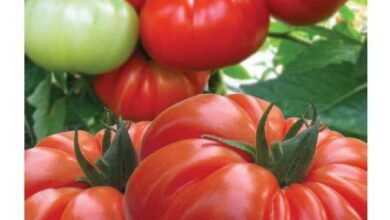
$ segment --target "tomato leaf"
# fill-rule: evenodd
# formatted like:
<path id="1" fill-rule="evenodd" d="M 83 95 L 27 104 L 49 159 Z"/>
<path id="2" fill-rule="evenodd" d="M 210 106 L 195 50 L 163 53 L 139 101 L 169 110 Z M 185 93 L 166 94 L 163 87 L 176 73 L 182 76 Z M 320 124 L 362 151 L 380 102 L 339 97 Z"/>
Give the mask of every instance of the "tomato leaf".
<path id="1" fill-rule="evenodd" d="M 367 46 L 365 43 L 359 57 L 355 64 L 345 62 L 303 72 L 291 72 L 287 69 L 276 79 L 265 81 L 260 81 L 255 84 L 242 86 L 243 91 L 256 96 L 270 101 L 280 106 L 287 116 L 296 116 L 295 112 L 302 112 L 308 102 L 313 101 L 316 106 L 323 121 L 331 128 L 339 131 L 349 136 L 353 136 L 365 140 L 367 137 L 367 100 L 366 96 L 367 90 Z"/>
<path id="2" fill-rule="evenodd" d="M 298 72 L 300 73 L 308 71 L 325 67 L 331 64 L 340 64 L 344 62 L 356 63 L 361 48 L 360 44 L 353 43 L 349 43 L 338 41 L 331 41 L 326 40 L 322 41 L 318 41 L 314 43 L 309 47 L 297 56 L 294 62 L 288 62 L 285 66 L 286 72 L 291 73 Z"/>
<path id="3" fill-rule="evenodd" d="M 51 87 L 51 80 L 48 74 L 45 79 L 39 83 L 37 87 L 31 95 L 27 98 L 27 102 L 36 109 L 35 110 L 32 116 L 33 122 L 33 129 L 34 133 L 38 140 L 39 140 L 46 136 L 62 130 L 64 122 L 65 114 L 65 99 L 60 99 L 56 101 L 51 105 L 50 101 Z"/>

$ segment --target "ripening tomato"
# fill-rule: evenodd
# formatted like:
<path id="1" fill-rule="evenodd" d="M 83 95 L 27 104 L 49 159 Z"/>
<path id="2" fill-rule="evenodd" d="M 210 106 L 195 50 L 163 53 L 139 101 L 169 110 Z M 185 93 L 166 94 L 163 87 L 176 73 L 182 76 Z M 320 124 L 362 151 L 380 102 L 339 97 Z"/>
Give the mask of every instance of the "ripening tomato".
<path id="1" fill-rule="evenodd" d="M 320 130 L 320 126 L 315 123 L 304 129 L 293 137 L 288 136 L 298 120 L 293 118 L 285 120 L 278 108 L 274 108 L 269 112 L 269 104 L 265 101 L 244 95 L 234 95 L 227 98 L 215 95 L 199 95 L 182 102 L 165 111 L 152 122 L 143 141 L 148 152 L 143 155 L 149 155 L 139 165 L 128 181 L 125 197 L 126 218 L 135 220 L 168 219 L 235 219 L 250 220 L 254 219 L 275 220 L 325 220 L 329 219 L 344 220 L 359 220 L 367 218 L 367 146 L 365 142 L 352 138 L 348 138 L 328 129 Z M 246 147 L 235 148 L 231 143 L 199 138 L 204 133 L 248 143 Z M 264 135 L 266 141 L 254 140 L 256 131 L 251 120 L 265 122 L 263 126 L 258 126 L 257 132 Z M 265 144 L 268 150 L 266 164 L 259 148 Z M 248 144 L 258 146 L 247 148 Z M 172 117 L 181 112 L 180 116 Z"/>
<path id="2" fill-rule="evenodd" d="M 75 72 L 89 74 L 97 74 L 114 69 L 120 65 L 130 56 L 134 49 L 138 38 L 138 19 L 137 14 L 131 5 L 124 1 L 118 0 L 80 0 L 76 1 L 64 0 L 27 0 L 25 14 L 25 50 L 27 54 L 34 62 L 47 69 L 53 71 L 59 71 Z"/>
<path id="3" fill-rule="evenodd" d="M 336 12 L 347 0 L 267 0 L 270 11 L 273 16 L 278 19 L 286 23 L 294 25 L 311 25 L 319 22 L 328 18 Z"/>
<path id="4" fill-rule="evenodd" d="M 89 185 L 76 181 L 82 177 L 87 176 L 83 171 L 76 158 L 74 148 L 74 140 L 75 132 L 69 131 L 49 136 L 40 141 L 35 147 L 25 151 L 25 215 L 27 220 L 50 220 L 54 219 L 69 220 L 81 219 L 124 220 L 123 194 L 115 188 L 107 186 Z M 102 158 L 102 134 L 98 133 L 95 137 L 87 132 L 83 131 L 78 131 L 78 141 L 80 150 L 85 160 L 94 166 L 96 160 Z M 134 144 L 134 148 L 137 149 L 141 140 L 147 123 L 143 122 L 130 127 L 128 132 L 132 138 L 137 140 Z"/>
<path id="5" fill-rule="evenodd" d="M 269 20 L 269 12 L 265 0 L 196 0 L 192 1 L 182 0 L 147 0 L 141 12 L 140 19 L 140 32 L 143 45 L 150 56 L 157 62 L 172 68 L 186 70 L 204 70 L 218 68 L 240 62 L 256 51 L 260 47 L 267 35 Z"/>
<path id="6" fill-rule="evenodd" d="M 175 103 L 202 92 L 208 80 L 210 73 L 209 71 L 193 72 L 181 72 L 163 67 L 146 58 L 142 53 L 135 53 L 124 65 L 108 73 L 98 76 L 94 82 L 94 88 L 97 95 L 115 114 L 119 115 L 128 120 L 138 121 L 141 120 L 151 120 L 159 113 Z"/>

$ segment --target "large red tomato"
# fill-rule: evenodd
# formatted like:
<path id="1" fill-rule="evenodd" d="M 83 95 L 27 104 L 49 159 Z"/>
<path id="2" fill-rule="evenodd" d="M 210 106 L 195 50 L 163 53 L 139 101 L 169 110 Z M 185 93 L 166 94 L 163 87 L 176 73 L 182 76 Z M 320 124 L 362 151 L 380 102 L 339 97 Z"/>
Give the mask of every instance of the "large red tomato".
<path id="1" fill-rule="evenodd" d="M 309 25 L 317 23 L 329 17 L 335 13 L 347 0 L 267 0 L 270 11 L 273 16 L 282 21 L 289 24 L 296 25 Z"/>
<path id="2" fill-rule="evenodd" d="M 129 180 L 125 196 L 127 217 L 134 220 L 165 219 L 236 219 L 249 220 L 256 219 L 279 220 L 358 219 L 367 219 L 367 144 L 357 139 L 344 137 L 339 133 L 326 129 L 318 133 L 317 126 L 310 126 L 307 130 L 302 129 L 294 141 L 300 140 L 296 147 L 311 145 L 313 150 L 310 158 L 295 157 L 310 162 L 303 170 L 291 170 L 304 176 L 298 181 L 283 184 L 273 170 L 251 163 L 253 160 L 245 156 L 236 149 L 216 141 L 199 138 L 201 134 L 213 134 L 221 137 L 244 141 L 255 146 L 255 122 L 259 121 L 268 105 L 265 101 L 244 95 L 234 95 L 227 98 L 215 95 L 200 95 L 189 99 L 165 111 L 151 123 L 144 140 L 144 146 L 147 150 L 144 156 L 148 155 L 137 168 Z M 277 108 L 273 108 L 264 126 L 267 143 L 284 138 L 296 120 L 292 118 L 284 120 L 283 115 Z M 293 167 L 295 163 L 281 160 L 278 165 Z M 179 117 L 172 117 L 180 112 Z M 274 159 L 279 156 L 273 153 Z M 160 137 L 161 144 L 157 142 Z M 176 132 L 177 136 L 172 135 Z"/>
<path id="3" fill-rule="evenodd" d="M 235 64 L 246 58 L 254 52 L 260 47 L 267 35 L 269 20 L 269 13 L 265 0 L 148 0 L 145 4 L 141 12 L 140 19 L 140 27 L 142 43 L 150 56 L 159 63 L 173 68 L 187 70 L 201 70 L 219 68 L 223 66 Z"/>
<path id="4" fill-rule="evenodd" d="M 201 94 L 181 102 L 163 112 L 154 119 L 151 123 L 145 134 L 141 149 L 141 158 L 143 159 L 156 150 L 173 142 L 188 138 L 198 138 L 204 134 L 208 134 L 230 139 L 243 141 L 254 145 L 257 125 L 262 115 L 269 103 L 266 101 L 242 94 L 234 94 L 227 97 L 210 94 Z M 283 137 L 284 117 L 279 108 L 274 107 L 271 112 L 267 120 L 266 131 L 267 139 L 269 143 L 279 140 Z"/>
<path id="5" fill-rule="evenodd" d="M 74 131 L 69 131 L 55 134 L 45 138 L 38 143 L 35 147 L 25 151 L 25 211 L 26 219 L 31 220 L 48 220 L 57 219 L 66 220 L 83 219 L 87 220 L 92 219 L 103 220 L 107 219 L 120 220 L 125 219 L 123 205 L 123 194 L 113 187 L 103 186 L 90 187 L 86 184 L 77 182 L 75 180 L 85 175 L 81 169 L 75 157 L 74 144 Z M 84 131 L 79 131 L 78 136 L 80 149 L 85 158 L 92 164 L 95 164 L 96 159 L 101 158 L 102 154 L 101 138 L 99 133 L 96 137 Z M 135 148 L 139 148 L 139 143 L 142 138 L 146 122 L 138 125 L 138 123 L 131 127 L 129 131 L 130 136 L 138 140 L 134 145 Z"/>
<path id="6" fill-rule="evenodd" d="M 136 53 L 121 67 L 112 71 L 109 73 L 98 76 L 94 83 L 94 87 L 97 94 L 104 103 L 116 114 L 121 116 L 126 119 L 138 121 L 141 120 L 151 120 L 159 113 L 175 103 L 202 92 L 208 80 L 210 73 L 208 71 L 185 73 L 170 69 L 165 68 L 148 59 L 140 53 Z"/>

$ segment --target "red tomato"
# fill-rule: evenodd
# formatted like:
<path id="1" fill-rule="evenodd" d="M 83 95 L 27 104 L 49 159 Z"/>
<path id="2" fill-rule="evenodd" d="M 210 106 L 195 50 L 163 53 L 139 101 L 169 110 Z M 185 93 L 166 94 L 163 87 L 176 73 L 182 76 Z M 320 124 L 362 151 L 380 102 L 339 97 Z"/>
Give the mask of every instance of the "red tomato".
<path id="1" fill-rule="evenodd" d="M 147 151 L 142 150 L 142 156 L 149 155 L 139 165 L 129 180 L 125 195 L 126 214 L 128 219 L 162 219 L 270 219 L 292 220 L 333 219 L 367 219 L 367 146 L 365 142 L 352 138 L 347 138 L 328 129 L 321 131 L 317 142 L 315 156 L 307 173 L 302 181 L 281 187 L 273 173 L 262 167 L 256 165 L 232 148 L 218 142 L 199 138 L 201 134 L 211 134 L 225 138 L 244 141 L 254 144 L 254 124 L 262 115 L 265 109 L 257 103 L 267 103 L 259 99 L 244 95 L 234 95 L 227 98 L 215 95 L 200 95 L 182 102 L 165 111 L 152 122 L 144 138 L 143 146 Z M 278 108 L 273 108 L 265 126 L 267 140 L 279 140 L 284 137 L 294 119 L 283 120 L 283 115 Z"/>
<path id="2" fill-rule="evenodd" d="M 155 118 L 149 126 L 148 130 L 146 131 L 141 149 L 141 160 L 153 152 L 160 148 L 173 142 L 187 138 L 199 138 L 204 134 L 209 134 L 229 139 L 243 141 L 254 145 L 257 125 L 263 113 L 269 104 L 267 101 L 261 100 L 251 96 L 240 94 L 234 94 L 226 97 L 212 94 L 201 94 L 181 102 L 163 112 Z M 285 119 L 279 108 L 274 107 L 271 111 L 267 119 L 266 128 L 266 135 L 269 143 L 282 139 Z"/>
<path id="3" fill-rule="evenodd" d="M 74 136 L 73 130 L 52 135 L 45 138 L 38 143 L 36 147 L 29 149 L 25 151 L 25 211 L 26 219 L 30 220 L 77 219 L 93 220 L 106 219 L 120 220 L 125 219 L 123 205 L 123 196 L 117 189 L 110 187 L 93 187 L 89 188 L 86 184 L 74 181 L 84 175 L 75 157 L 73 140 Z M 85 158 L 93 165 L 96 159 L 102 157 L 101 134 L 97 134 L 96 138 L 92 135 L 84 131 L 79 131 L 79 146 Z M 142 138 L 147 122 L 141 122 L 130 128 L 129 132 L 136 140 L 134 146 L 138 146 Z"/>
<path id="4" fill-rule="evenodd" d="M 92 219 L 97 220 L 125 220 L 123 202 L 123 196 L 119 191 L 114 188 L 105 186 L 98 186 L 83 190 L 76 188 L 64 188 L 54 189 L 50 188 L 37 193 L 28 198 L 25 202 L 25 206 L 26 220 L 52 220 L 56 219 L 61 220 L 88 220 Z"/>
<path id="5" fill-rule="evenodd" d="M 140 29 L 141 39 L 144 47 L 152 58 L 157 62 L 176 69 L 191 70 L 201 70 L 218 68 L 240 62 L 259 49 L 267 35 L 269 20 L 269 12 L 265 0 L 195 0 L 191 1 L 185 0 L 148 0 L 143 7 L 140 17 Z"/>
<path id="6" fill-rule="evenodd" d="M 67 153 L 75 157 L 74 150 L 74 131 L 65 131 L 67 132 L 62 132 L 54 134 L 45 138 L 36 144 L 36 147 L 43 147 L 56 149 Z M 93 164 L 97 158 L 102 157 L 101 148 L 96 140 L 94 136 L 85 131 L 79 131 L 79 145 L 81 150 L 83 154 L 90 163 Z"/>
<path id="7" fill-rule="evenodd" d="M 145 2 L 145 0 L 128 0 L 128 1 L 134 8 L 139 14 Z"/>
<path id="8" fill-rule="evenodd" d="M 102 186 L 94 187 L 85 190 L 76 196 L 74 198 L 66 207 L 62 215 L 61 220 L 91 220 L 89 219 L 98 220 L 120 220 L 125 219 L 124 210 L 124 199 L 122 193 L 116 189 L 112 187 Z"/>
<path id="9" fill-rule="evenodd" d="M 141 120 L 152 120 L 158 114 L 170 106 L 184 99 L 202 92 L 209 78 L 209 71 L 185 73 L 165 68 L 147 59 L 140 53 L 136 53 L 121 67 L 106 74 L 101 75 L 94 81 L 94 87 L 97 94 L 104 103 L 116 114 L 121 116 L 126 119 L 138 121 Z"/>
<path id="10" fill-rule="evenodd" d="M 311 25 L 319 22 L 329 17 L 335 13 L 347 0 L 267 0 L 270 11 L 273 16 L 282 21 L 289 24 L 296 25 Z"/>

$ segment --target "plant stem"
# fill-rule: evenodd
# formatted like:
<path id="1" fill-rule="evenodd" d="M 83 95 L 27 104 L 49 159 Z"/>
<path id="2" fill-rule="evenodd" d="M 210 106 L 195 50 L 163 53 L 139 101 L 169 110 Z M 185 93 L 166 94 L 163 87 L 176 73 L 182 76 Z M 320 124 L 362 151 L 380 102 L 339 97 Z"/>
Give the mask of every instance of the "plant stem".
<path id="1" fill-rule="evenodd" d="M 222 95 L 226 95 L 227 94 L 227 90 L 226 86 L 224 82 L 222 73 L 220 71 L 216 71 L 216 72 L 212 74 L 210 78 L 208 83 L 210 92 L 213 93 Z"/>
<path id="2" fill-rule="evenodd" d="M 304 45 L 307 46 L 312 44 L 309 41 L 293 36 L 287 32 L 283 33 L 274 33 L 270 32 L 269 34 L 268 32 L 268 37 L 275 38 L 283 39 L 287 40 Z"/>

